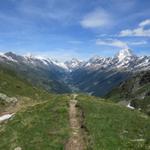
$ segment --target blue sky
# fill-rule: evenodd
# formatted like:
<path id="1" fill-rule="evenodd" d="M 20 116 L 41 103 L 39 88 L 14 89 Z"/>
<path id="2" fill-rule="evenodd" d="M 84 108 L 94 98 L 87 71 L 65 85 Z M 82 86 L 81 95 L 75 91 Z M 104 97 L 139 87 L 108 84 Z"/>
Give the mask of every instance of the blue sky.
<path id="1" fill-rule="evenodd" d="M 130 48 L 138 55 L 150 55 L 150 0 L 82 0 L 78 1 L 72 0 L 0 0 L 0 52 L 12 51 L 21 54 L 26 54 L 30 53 L 36 55 L 57 58 L 61 60 L 69 59 L 73 57 L 82 59 L 86 59 L 92 56 L 97 55 L 103 56 L 105 57 L 113 55 L 123 48 Z"/>

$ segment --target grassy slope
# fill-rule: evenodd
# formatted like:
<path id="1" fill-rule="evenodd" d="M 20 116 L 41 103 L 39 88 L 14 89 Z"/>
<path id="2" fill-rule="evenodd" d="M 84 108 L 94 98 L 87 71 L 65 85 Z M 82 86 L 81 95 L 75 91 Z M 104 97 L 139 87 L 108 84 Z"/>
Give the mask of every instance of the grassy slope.
<path id="1" fill-rule="evenodd" d="M 28 82 L 27 81 L 22 79 L 18 76 L 17 76 L 15 72 L 2 68 L 0 68 L 0 93 L 6 94 L 7 96 L 11 97 L 15 97 L 19 100 L 18 101 L 17 105 L 21 105 L 19 107 L 27 104 L 28 102 L 30 106 L 31 101 L 33 103 L 37 103 L 37 102 L 46 100 L 54 96 L 53 94 L 50 94 L 42 89 L 33 86 Z M 14 111 L 11 109 L 14 109 L 14 107 L 13 105 L 10 109 L 11 104 L 9 104 L 2 102 L 4 103 L 0 103 L 0 113 L 4 111 L 4 110 L 8 111 L 9 110 Z M 8 110 L 6 110 L 7 108 Z"/>
<path id="2" fill-rule="evenodd" d="M 38 66 L 31 65 L 24 63 L 18 63 L 8 62 L 10 63 L 4 62 L 0 62 L 0 71 L 1 69 L 10 70 L 16 72 L 17 74 L 28 81 L 34 85 L 39 87 L 43 87 L 46 90 L 50 92 L 52 92 L 62 94 L 71 92 L 67 85 L 60 79 L 63 78 L 63 73 L 61 72 L 62 70 L 59 72 L 56 68 L 54 69 L 53 67 L 50 69 Z"/>
<path id="3" fill-rule="evenodd" d="M 80 107 L 84 113 L 84 125 L 87 129 L 89 136 L 89 149 L 96 150 L 125 150 L 129 149 L 134 150 L 148 150 L 148 146 L 150 149 L 150 119 L 146 116 L 143 115 L 143 114 L 136 111 L 132 111 L 127 108 L 122 107 L 114 104 L 112 103 L 108 103 L 101 101 L 97 101 L 97 99 L 95 98 L 85 96 L 81 96 L 79 97 L 78 98 Z M 137 139 L 145 139 L 145 141 L 139 142 L 135 141 L 133 141 Z"/>
<path id="4" fill-rule="evenodd" d="M 0 128 L 0 149 L 5 150 L 13 150 L 17 147 L 21 147 L 24 150 L 39 150 L 43 149 L 46 150 L 48 149 L 57 150 L 63 149 L 65 143 L 68 138 L 69 130 L 68 107 L 68 96 L 50 94 L 39 88 L 33 86 L 29 83 L 19 77 L 12 71 L 0 68 L 0 93 L 4 93 L 11 97 L 17 97 L 18 101 L 17 105 L 12 107 L 5 105 L 0 105 L 0 110 L 1 112 L 5 110 L 5 106 L 9 112 L 14 112 L 9 108 L 14 109 L 18 106 L 18 102 L 21 108 L 17 109 L 15 116 L 7 122 L 1 123 Z M 28 101 L 25 100 L 28 99 Z"/>
<path id="5" fill-rule="evenodd" d="M 69 130 L 68 111 L 68 100 L 67 96 L 59 96 L 57 97 L 52 99 L 48 101 L 43 102 L 43 103 L 28 107 L 28 108 L 19 112 L 9 121 L 5 125 L 5 123 L 0 126 L 0 149 L 3 150 L 14 150 L 14 148 L 19 147 L 20 147 L 24 150 L 59 150 L 63 149 L 64 145 L 68 138 L 69 134 Z"/>
<path id="6" fill-rule="evenodd" d="M 12 119 L 0 125 L 0 149 L 10 150 L 14 150 L 15 147 L 20 147 L 24 150 L 42 150 L 40 149 L 49 150 L 57 150 L 63 149 L 69 135 L 68 103 L 70 97 L 61 95 L 62 96 L 51 95 L 44 91 L 33 86 L 27 82 L 19 78 L 12 72 L 5 70 L 0 70 L 0 92 L 4 93 L 10 96 L 21 97 L 29 97 L 31 101 L 35 102 L 20 110 L 16 114 Z M 92 97 L 81 96 L 78 97 L 80 106 L 84 112 L 85 118 L 85 125 L 89 132 L 91 148 L 93 150 L 102 150 L 123 149 L 147 149 L 150 139 L 148 139 L 150 134 L 150 121 L 142 114 L 138 112 L 132 112 L 129 110 L 120 106 L 114 104 L 103 102 L 99 102 L 96 98 Z M 143 139 L 143 138 L 147 141 L 143 142 L 136 142 L 130 140 L 139 139 Z"/>
<path id="7" fill-rule="evenodd" d="M 137 74 L 130 79 L 123 83 L 118 87 L 112 90 L 106 97 L 106 98 L 110 99 L 115 102 L 118 102 L 124 100 L 131 101 L 131 105 L 138 109 L 140 108 L 142 111 L 150 115 L 150 71 L 146 71 L 148 72 L 142 72 L 138 74 Z"/>
<path id="8" fill-rule="evenodd" d="M 0 92 L 3 93 L 7 94 L 9 96 L 17 96 L 17 95 L 29 97 L 35 99 L 39 99 L 49 96 L 49 94 L 43 90 L 39 88 L 35 87 L 33 87 L 30 83 L 25 80 L 24 80 L 17 76 L 15 72 L 11 71 L 6 69 L 0 68 Z"/>

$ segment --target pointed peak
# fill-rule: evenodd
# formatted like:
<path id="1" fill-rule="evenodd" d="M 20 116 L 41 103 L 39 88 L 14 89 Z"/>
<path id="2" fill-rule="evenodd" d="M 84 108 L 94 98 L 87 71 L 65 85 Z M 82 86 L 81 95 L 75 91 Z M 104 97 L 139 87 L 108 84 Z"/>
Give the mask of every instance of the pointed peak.
<path id="1" fill-rule="evenodd" d="M 132 50 L 128 48 L 124 48 L 126 49 L 122 49 L 121 48 L 120 53 L 122 52 L 123 53 L 133 54 Z"/>
<path id="2" fill-rule="evenodd" d="M 10 56 L 16 56 L 16 54 L 10 51 L 11 52 L 7 52 L 3 55 Z"/>
<path id="3" fill-rule="evenodd" d="M 65 61 L 65 64 L 78 64 L 83 62 L 83 61 L 76 58 L 73 58 L 67 61 Z"/>
<path id="4" fill-rule="evenodd" d="M 71 70 L 72 70 L 79 67 L 83 62 L 84 61 L 74 58 L 71 59 L 71 60 L 64 62 L 65 65 Z"/>
<path id="5" fill-rule="evenodd" d="M 99 56 L 95 56 L 91 58 L 90 57 L 89 62 L 93 63 L 101 61 L 105 59 L 104 57 Z"/>
<path id="6" fill-rule="evenodd" d="M 119 61 L 121 61 L 128 57 L 130 57 L 135 56 L 132 51 L 133 50 L 127 48 L 125 49 L 120 50 L 116 56 L 116 59 L 117 57 Z"/>

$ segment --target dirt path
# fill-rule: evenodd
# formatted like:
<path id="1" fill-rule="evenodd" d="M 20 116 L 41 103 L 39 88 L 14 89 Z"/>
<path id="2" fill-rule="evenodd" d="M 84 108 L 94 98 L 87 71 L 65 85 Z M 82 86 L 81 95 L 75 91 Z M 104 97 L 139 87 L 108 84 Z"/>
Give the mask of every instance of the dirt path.
<path id="1" fill-rule="evenodd" d="M 81 127 L 81 119 L 78 111 L 76 106 L 77 102 L 76 97 L 78 95 L 73 95 L 73 99 L 71 100 L 70 101 L 69 115 L 70 119 L 70 125 L 72 130 L 72 134 L 66 146 L 65 150 L 85 150 L 85 143 L 83 137 L 83 135 Z"/>

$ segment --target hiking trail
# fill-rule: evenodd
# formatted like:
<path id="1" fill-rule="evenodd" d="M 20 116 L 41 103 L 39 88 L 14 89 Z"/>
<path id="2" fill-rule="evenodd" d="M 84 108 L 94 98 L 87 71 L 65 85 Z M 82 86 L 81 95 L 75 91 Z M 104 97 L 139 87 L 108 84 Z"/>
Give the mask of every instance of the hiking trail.
<path id="1" fill-rule="evenodd" d="M 72 131 L 71 137 L 69 139 L 68 144 L 67 142 L 65 150 L 85 150 L 85 142 L 83 136 L 83 132 L 81 126 L 81 119 L 83 118 L 79 118 L 82 116 L 79 113 L 77 106 L 76 108 L 77 104 L 77 100 L 76 99 L 77 95 L 75 94 L 74 94 L 72 99 L 70 100 L 69 109 L 69 115 L 70 123 L 70 127 Z"/>

